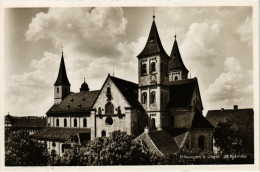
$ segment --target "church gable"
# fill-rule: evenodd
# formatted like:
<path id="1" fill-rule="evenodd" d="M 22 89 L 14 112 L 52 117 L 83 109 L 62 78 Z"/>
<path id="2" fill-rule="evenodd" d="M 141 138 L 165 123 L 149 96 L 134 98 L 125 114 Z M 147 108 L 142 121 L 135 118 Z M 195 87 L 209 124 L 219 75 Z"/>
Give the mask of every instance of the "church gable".
<path id="1" fill-rule="evenodd" d="M 123 81 L 121 79 L 109 76 L 108 76 L 92 108 L 97 110 L 97 114 L 108 114 L 108 113 L 112 115 L 120 113 L 125 115 L 125 109 L 126 107 L 130 107 L 136 104 L 138 104 L 134 102 L 133 94 L 131 97 L 130 93 L 135 91 L 134 90 L 127 87 L 124 87 L 126 83 L 121 82 L 121 86 L 118 82 Z M 129 90 L 129 92 L 126 91 Z"/>

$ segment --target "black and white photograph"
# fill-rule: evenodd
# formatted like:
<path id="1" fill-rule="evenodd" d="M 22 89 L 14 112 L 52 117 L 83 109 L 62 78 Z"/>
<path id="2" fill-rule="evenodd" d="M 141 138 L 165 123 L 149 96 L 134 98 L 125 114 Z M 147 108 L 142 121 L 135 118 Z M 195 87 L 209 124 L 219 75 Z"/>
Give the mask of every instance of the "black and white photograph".
<path id="1" fill-rule="evenodd" d="M 253 13 L 259 8 L 251 3 L 247 5 L 189 6 L 174 5 L 120 6 L 87 6 L 13 7 L 3 8 L 3 24 L 4 74 L 3 131 L 4 147 L 3 156 L 5 169 L 20 166 L 132 166 L 167 167 L 197 165 L 203 166 L 216 165 L 222 166 L 247 165 L 248 169 L 259 164 L 258 139 L 259 131 L 259 102 L 255 102 L 259 96 L 258 77 L 259 60 L 254 51 L 259 51 L 253 38 L 258 35 L 254 27 L 259 18 Z"/>

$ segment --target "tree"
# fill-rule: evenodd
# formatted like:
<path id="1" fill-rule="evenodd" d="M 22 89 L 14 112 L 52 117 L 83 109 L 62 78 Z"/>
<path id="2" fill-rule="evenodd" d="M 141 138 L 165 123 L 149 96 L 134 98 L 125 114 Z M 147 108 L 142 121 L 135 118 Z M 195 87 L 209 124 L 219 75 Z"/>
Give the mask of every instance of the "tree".
<path id="1" fill-rule="evenodd" d="M 135 141 L 133 137 L 126 134 L 126 132 L 115 131 L 110 134 L 110 137 L 99 137 L 94 140 L 89 142 L 86 146 L 73 148 L 65 152 L 63 156 L 56 159 L 51 165 L 146 165 L 155 164 L 157 161 L 157 156 L 148 150 L 146 146 L 140 142 Z"/>
<path id="2" fill-rule="evenodd" d="M 228 121 L 224 123 L 218 123 L 217 127 L 215 128 L 214 139 L 215 137 L 216 146 L 219 147 L 221 152 L 228 154 L 235 153 L 233 152 L 241 154 L 243 148 L 242 137 L 241 133 L 236 129 L 233 127 L 235 125 L 229 121 Z"/>
<path id="3" fill-rule="evenodd" d="M 18 130 L 16 131 L 12 131 L 6 132 L 5 149 L 5 165 L 8 166 L 34 166 L 47 165 L 48 157 L 49 157 L 46 144 L 38 141 L 29 136 L 29 133 L 24 131 Z"/>

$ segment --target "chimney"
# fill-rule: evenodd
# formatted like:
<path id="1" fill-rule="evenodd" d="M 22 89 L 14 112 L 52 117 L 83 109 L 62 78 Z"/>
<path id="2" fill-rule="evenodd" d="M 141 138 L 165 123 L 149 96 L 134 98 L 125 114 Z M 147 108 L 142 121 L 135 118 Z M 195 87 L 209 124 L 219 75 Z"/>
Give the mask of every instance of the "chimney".
<path id="1" fill-rule="evenodd" d="M 221 111 L 224 111 L 224 108 L 221 108 Z"/>
<path id="2" fill-rule="evenodd" d="M 238 109 L 238 105 L 234 105 L 234 110 L 237 110 Z"/>

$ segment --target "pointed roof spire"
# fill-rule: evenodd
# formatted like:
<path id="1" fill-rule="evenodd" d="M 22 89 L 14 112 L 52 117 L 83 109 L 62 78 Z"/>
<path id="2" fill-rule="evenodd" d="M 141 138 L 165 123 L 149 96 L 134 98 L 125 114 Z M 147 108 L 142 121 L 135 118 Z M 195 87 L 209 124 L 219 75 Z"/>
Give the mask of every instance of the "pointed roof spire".
<path id="1" fill-rule="evenodd" d="M 70 86 L 69 80 L 68 80 L 66 72 L 65 64 L 63 55 L 63 51 L 62 50 L 62 55 L 60 65 L 58 76 L 56 81 L 54 85 L 56 86 L 63 85 L 68 85 Z"/>
<path id="2" fill-rule="evenodd" d="M 189 72 L 185 66 L 182 60 L 181 55 L 179 51 L 178 44 L 176 38 L 177 37 L 176 34 L 176 32 L 174 38 L 175 36 L 175 38 L 172 50 L 170 55 L 169 66 L 169 70 L 182 70 L 186 72 Z"/>
<path id="3" fill-rule="evenodd" d="M 148 38 L 147 42 L 144 48 L 141 53 L 136 57 L 140 58 L 145 57 L 151 55 L 159 54 L 163 54 L 168 57 L 168 56 L 163 47 L 159 36 L 155 22 L 155 15 L 153 15 L 153 20 L 152 24 Z"/>

